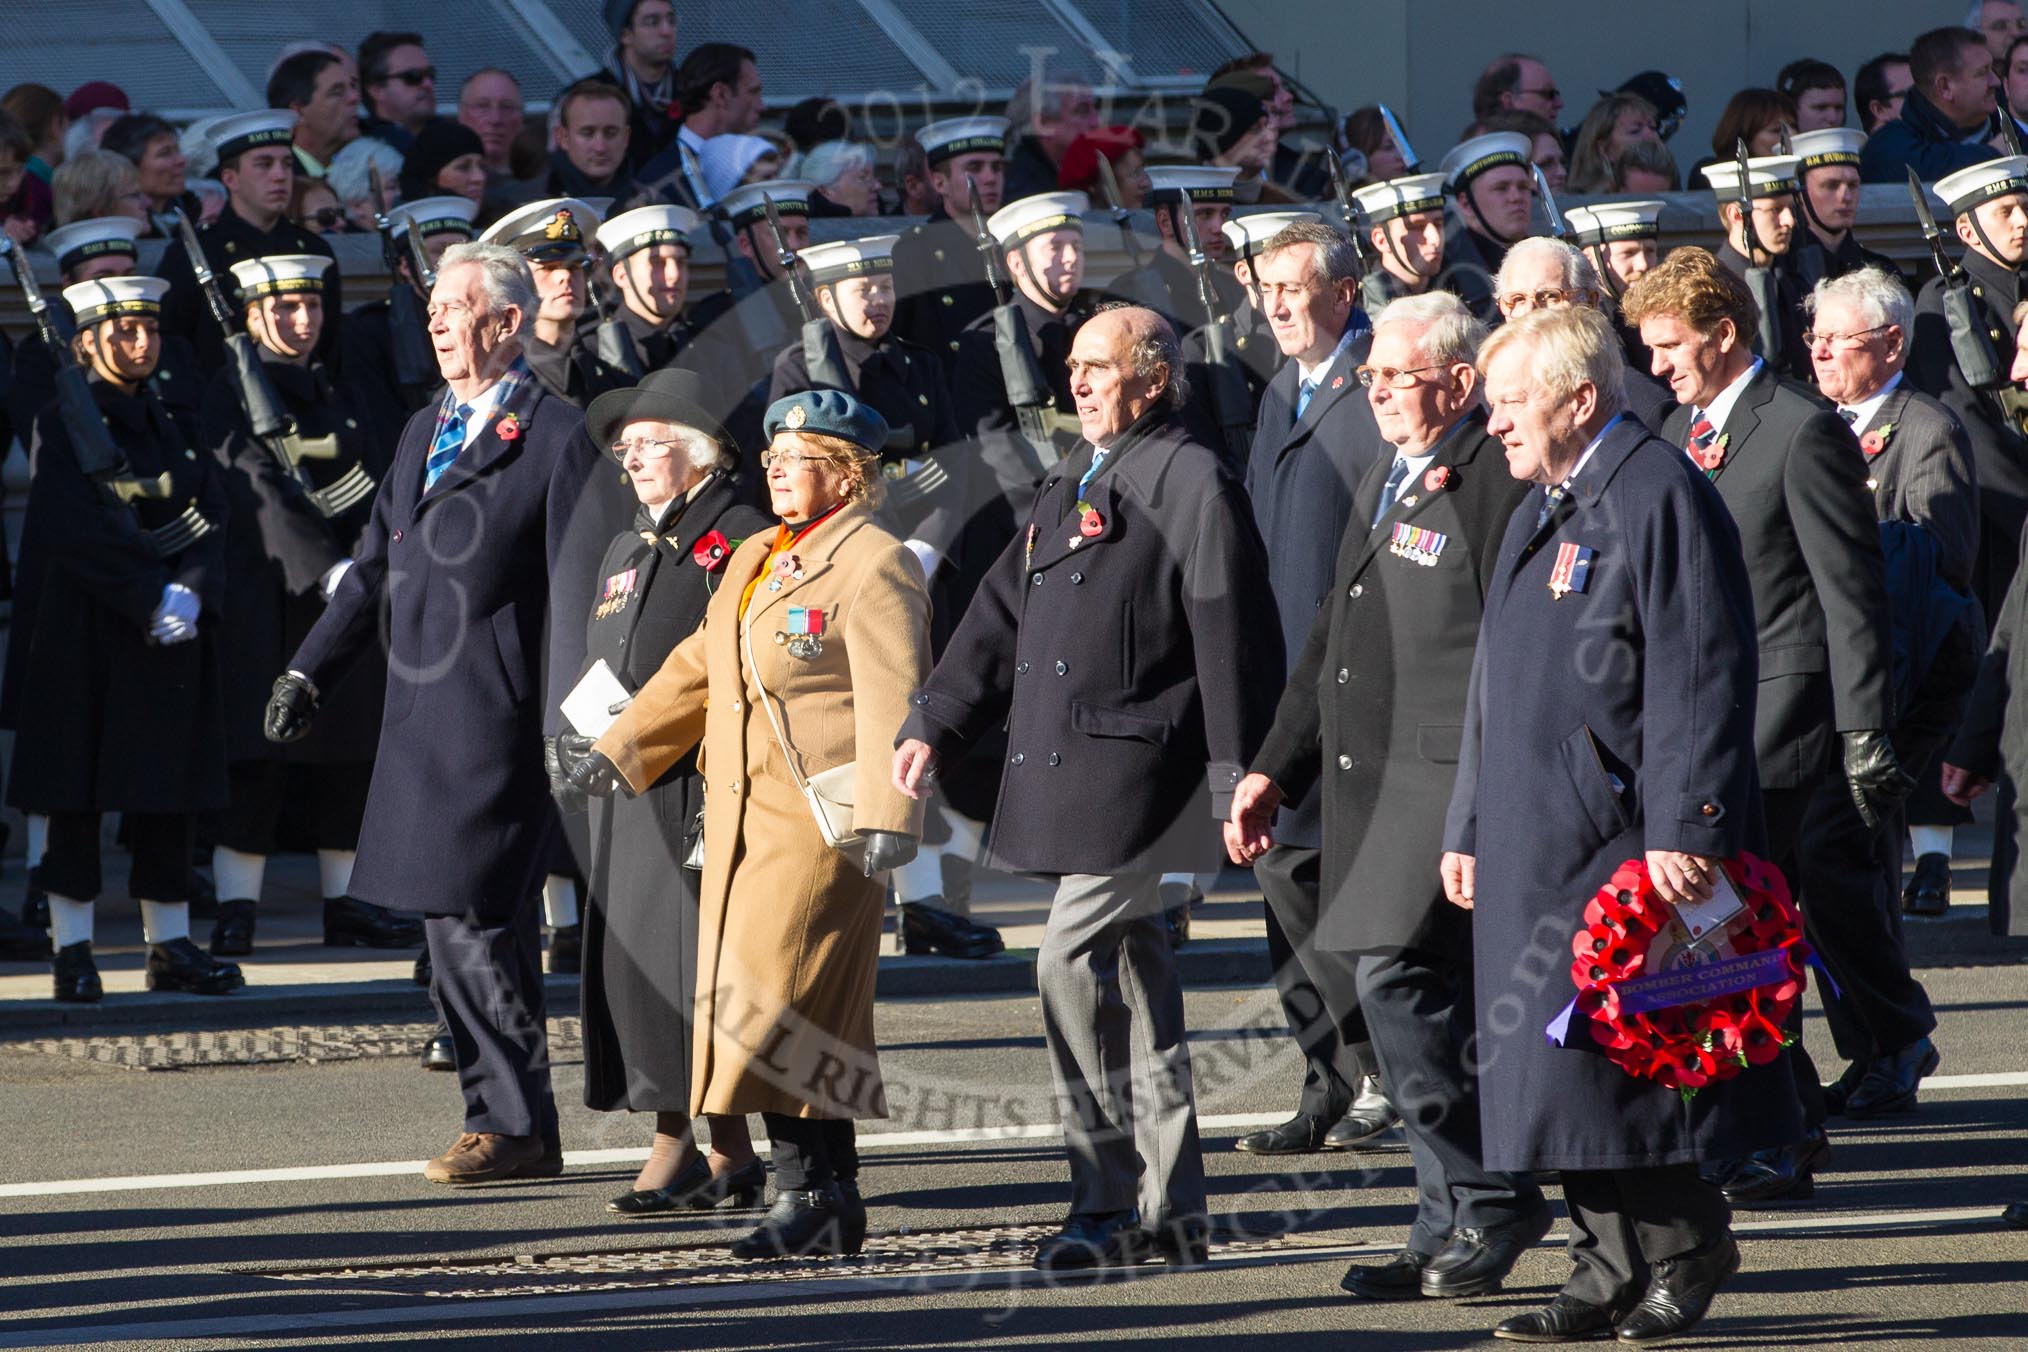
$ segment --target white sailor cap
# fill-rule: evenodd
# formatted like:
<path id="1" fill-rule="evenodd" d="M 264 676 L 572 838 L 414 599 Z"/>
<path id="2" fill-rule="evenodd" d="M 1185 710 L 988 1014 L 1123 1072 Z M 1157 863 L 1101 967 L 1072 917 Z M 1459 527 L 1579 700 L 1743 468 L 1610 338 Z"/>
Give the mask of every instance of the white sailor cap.
<path id="1" fill-rule="evenodd" d="M 1031 195 L 1002 207 L 987 219 L 987 229 L 1004 249 L 1012 249 L 1039 235 L 1062 229 L 1083 229 L 1082 215 L 1091 209 L 1088 194 L 1076 191 L 1059 191 Z"/>
<path id="2" fill-rule="evenodd" d="M 765 200 L 771 200 L 779 216 L 809 217 L 809 200 L 817 185 L 810 181 L 797 179 L 772 179 L 739 186 L 725 194 L 717 204 L 726 214 L 734 229 L 766 220 Z"/>
<path id="3" fill-rule="evenodd" d="M 1793 155 L 1750 157 L 1746 162 L 1748 179 L 1747 192 L 1752 199 L 1760 199 L 1790 195 L 1798 190 L 1797 157 Z M 1740 192 L 1740 170 L 1737 160 L 1720 160 L 1704 166 L 1701 171 L 1719 203 L 1737 202 Z"/>
<path id="4" fill-rule="evenodd" d="M 59 270 L 64 273 L 93 258 L 113 254 L 136 258 L 138 254 L 136 241 L 142 228 L 141 223 L 128 216 L 86 218 L 51 230 L 44 242 L 57 259 Z"/>
<path id="5" fill-rule="evenodd" d="M 324 273 L 332 265 L 332 259 L 323 255 L 290 254 L 264 256 L 233 263 L 230 269 L 244 303 L 260 296 L 312 291 L 321 292 L 324 288 Z"/>
<path id="6" fill-rule="evenodd" d="M 1605 201 L 1596 205 L 1572 207 L 1564 212 L 1579 245 L 1589 245 L 1634 239 L 1653 239 L 1659 235 L 1659 216 L 1666 204 L 1661 200 Z"/>
<path id="7" fill-rule="evenodd" d="M 1512 166 L 1528 170 L 1532 148 L 1531 138 L 1518 132 L 1495 132 L 1471 138 L 1452 148 L 1442 159 L 1439 169 L 1446 186 L 1454 192 L 1460 192 L 1480 176 L 1497 168 Z"/>
<path id="8" fill-rule="evenodd" d="M 1813 169 L 1831 166 L 1859 166 L 1867 136 L 1859 130 L 1839 127 L 1822 129 L 1794 134 L 1791 141 L 1791 153 L 1798 159 L 1798 173 L 1806 173 Z"/>
<path id="9" fill-rule="evenodd" d="M 650 205 L 636 208 L 614 217 L 598 229 L 596 237 L 611 261 L 616 262 L 634 252 L 663 243 L 683 245 L 687 250 L 701 222 L 694 211 L 679 205 Z"/>
<path id="10" fill-rule="evenodd" d="M 892 251 L 900 236 L 895 233 L 845 241 L 806 245 L 797 255 L 809 269 L 813 285 L 827 284 L 853 277 L 894 272 Z"/>
<path id="11" fill-rule="evenodd" d="M 159 316 L 163 297 L 170 287 L 165 279 L 146 276 L 113 276 L 70 285 L 64 288 L 62 294 L 80 327 L 122 315 Z"/>
<path id="12" fill-rule="evenodd" d="M 445 233 L 456 233 L 468 241 L 475 236 L 474 222 L 478 207 L 468 198 L 456 194 L 423 198 L 399 204 L 389 210 L 391 234 L 397 238 L 413 226 L 418 229 L 422 238 Z"/>
<path id="13" fill-rule="evenodd" d="M 983 152 L 1003 154 L 1010 125 L 1008 118 L 996 116 L 970 116 L 942 120 L 926 124 L 916 132 L 916 139 L 923 148 L 929 165 L 935 165 L 964 154 Z"/>
<path id="14" fill-rule="evenodd" d="M 1408 175 L 1370 184 L 1354 190 L 1353 197 L 1371 223 L 1379 224 L 1397 217 L 1442 209 L 1445 177 L 1441 172 Z"/>
<path id="15" fill-rule="evenodd" d="M 533 202 L 512 212 L 497 221 L 480 236 L 481 242 L 502 244 L 515 249 L 532 262 L 557 263 L 570 261 L 585 254 L 585 241 L 598 227 L 600 221 L 587 203 L 575 198 L 556 198 Z"/>
<path id="16" fill-rule="evenodd" d="M 2028 157 L 2006 156 L 1985 161 L 1939 179 L 1932 190 L 1944 201 L 1953 216 L 1966 214 L 1985 202 L 2007 195 L 2028 192 Z"/>
<path id="17" fill-rule="evenodd" d="M 1178 203 L 1186 191 L 1196 205 L 1234 202 L 1234 186 L 1239 170 L 1237 166 L 1175 164 L 1148 166 L 1147 171 L 1151 187 L 1146 199 L 1149 205 L 1166 205 Z"/>
<path id="18" fill-rule="evenodd" d="M 222 117 L 213 122 L 207 134 L 216 149 L 217 163 L 223 165 L 246 151 L 265 146 L 289 146 L 299 117 L 288 109 L 269 109 Z"/>
<path id="19" fill-rule="evenodd" d="M 1293 224 L 1322 221 L 1317 212 L 1303 211 L 1252 212 L 1244 217 L 1231 217 L 1221 225 L 1222 232 L 1233 248 L 1243 254 L 1250 248 L 1257 250 L 1283 229 Z"/>

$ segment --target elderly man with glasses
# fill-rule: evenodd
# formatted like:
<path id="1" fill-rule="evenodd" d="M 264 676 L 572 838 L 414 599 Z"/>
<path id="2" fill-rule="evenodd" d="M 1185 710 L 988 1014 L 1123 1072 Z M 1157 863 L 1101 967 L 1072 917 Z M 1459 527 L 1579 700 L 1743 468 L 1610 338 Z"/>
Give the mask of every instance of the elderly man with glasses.
<path id="1" fill-rule="evenodd" d="M 1533 310 L 1575 306 L 1607 312 L 1607 292 L 1587 253 L 1561 240 L 1538 237 L 1516 243 L 1505 258 L 1495 282 L 1495 300 L 1503 319 L 1511 322 Z M 1624 374 L 1625 409 L 1652 430 L 1660 428 L 1676 404 L 1668 388 L 1645 373 L 1629 368 Z"/>

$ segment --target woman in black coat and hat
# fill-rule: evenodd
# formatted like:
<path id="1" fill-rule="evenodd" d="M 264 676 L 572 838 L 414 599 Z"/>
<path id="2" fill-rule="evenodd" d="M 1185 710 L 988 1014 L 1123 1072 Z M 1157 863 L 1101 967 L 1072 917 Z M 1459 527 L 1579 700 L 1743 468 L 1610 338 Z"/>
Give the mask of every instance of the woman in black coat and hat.
<path id="1" fill-rule="evenodd" d="M 752 1205 L 765 1185 L 765 1167 L 752 1149 L 744 1116 L 712 1116 L 709 1159 L 698 1152 L 689 1120 L 692 1000 L 696 978 L 699 874 L 685 863 L 700 834 L 704 786 L 692 754 L 640 795 L 591 802 L 590 904 L 584 917 L 581 1001 L 585 1049 L 585 1101 L 592 1109 L 656 1113 L 654 1146 L 632 1189 L 608 1203 L 624 1216 L 711 1207 L 732 1196 L 739 1205 Z M 588 610 L 586 671 L 603 662 L 629 696 L 657 672 L 671 651 L 699 626 L 734 545 L 772 522 L 738 500 L 731 474 L 738 450 L 705 406 L 703 385 L 692 371 L 667 370 L 650 373 L 638 387 L 602 394 L 587 409 L 587 433 L 622 464 L 638 501 L 637 517 L 608 546 Z M 594 736 L 603 726 L 579 727 Z"/>

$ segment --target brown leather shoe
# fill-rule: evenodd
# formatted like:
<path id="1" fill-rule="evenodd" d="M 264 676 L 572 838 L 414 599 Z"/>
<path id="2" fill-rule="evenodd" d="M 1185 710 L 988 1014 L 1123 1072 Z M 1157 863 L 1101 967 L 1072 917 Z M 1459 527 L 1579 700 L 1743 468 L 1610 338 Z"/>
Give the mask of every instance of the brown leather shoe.
<path id="1" fill-rule="evenodd" d="M 547 1146 L 537 1136 L 510 1136 L 493 1133 L 463 1133 L 444 1154 L 429 1162 L 423 1171 L 426 1181 L 457 1185 L 490 1182 L 522 1177 L 554 1177 L 562 1171 L 561 1150 Z"/>

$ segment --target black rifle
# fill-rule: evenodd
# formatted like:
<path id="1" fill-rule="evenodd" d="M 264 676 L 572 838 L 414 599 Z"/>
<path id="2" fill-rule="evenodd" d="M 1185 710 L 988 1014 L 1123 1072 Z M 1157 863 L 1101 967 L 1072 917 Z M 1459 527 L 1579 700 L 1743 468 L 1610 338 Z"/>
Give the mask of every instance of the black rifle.
<path id="1" fill-rule="evenodd" d="M 1040 368 L 1025 316 L 1000 270 L 999 246 L 989 230 L 975 179 L 967 177 L 969 205 L 975 229 L 976 241 L 995 300 L 993 319 L 995 344 L 1008 403 L 1016 415 L 1020 430 L 1044 471 L 1060 458 L 1049 432 L 1046 412 L 1053 404 L 1053 394 Z"/>
<path id="2" fill-rule="evenodd" d="M 1371 269 L 1372 261 L 1368 251 L 1367 228 L 1364 216 L 1345 176 L 1341 160 L 1335 151 L 1327 155 L 1332 186 L 1362 274 Z"/>
<path id="3" fill-rule="evenodd" d="M 1779 288 L 1773 254 L 1761 245 L 1753 219 L 1753 202 L 1746 144 L 1742 137 L 1736 141 L 1736 165 L 1738 173 L 1737 204 L 1741 214 L 1746 266 L 1745 282 L 1760 308 L 1760 319 L 1757 335 L 1760 354 L 1772 367 L 1780 362 L 1782 355 L 1782 321 L 1779 311 Z M 1761 253 L 1770 260 L 1764 265 L 1756 260 Z"/>
<path id="4" fill-rule="evenodd" d="M 723 252 L 727 290 L 734 302 L 731 312 L 751 352 L 771 357 L 787 344 L 788 334 L 774 305 L 765 303 L 741 304 L 749 296 L 763 291 L 767 283 L 754 260 L 735 248 L 735 231 L 728 213 L 718 201 L 707 201 L 701 166 L 697 163 L 694 151 L 679 139 L 677 146 L 679 163 L 678 175 L 696 209 L 706 221 L 712 237 Z"/>
<path id="5" fill-rule="evenodd" d="M 420 273 L 410 280 L 402 279 L 398 265 L 403 254 L 388 210 L 384 182 L 377 166 L 369 166 L 369 180 L 375 223 L 381 238 L 384 264 L 390 276 L 389 308 L 390 356 L 396 382 L 407 390 L 425 392 L 435 388 L 441 377 L 429 339 L 425 304 L 417 289 L 426 285 Z M 415 234 L 416 224 L 412 218 L 408 233 Z"/>
<path id="6" fill-rule="evenodd" d="M 620 313 L 625 300 L 615 293 L 619 290 L 616 275 L 601 283 L 595 267 L 590 270 L 592 297 L 600 317 L 595 336 L 595 359 L 611 378 L 621 380 L 628 387 L 639 385 L 645 373 L 645 365 L 632 333 Z M 623 265 L 624 260 L 618 260 L 609 265 L 613 270 Z"/>
<path id="7" fill-rule="evenodd" d="M 49 305 L 33 275 L 32 267 L 13 240 L 0 232 L 0 253 L 12 266 L 40 336 L 53 362 L 57 410 L 75 459 L 103 503 L 114 509 L 121 519 L 143 535 L 133 504 L 138 499 L 167 499 L 173 492 L 173 478 L 167 471 L 148 481 L 134 476 L 123 453 L 115 443 L 91 393 L 87 373 L 74 362 L 69 342 L 63 336 Z"/>
<path id="8" fill-rule="evenodd" d="M 1909 190 L 1940 281 L 1942 301 L 1953 351 L 1961 375 L 1970 388 L 1989 391 L 2003 388 L 2009 383 L 2007 366 L 2000 360 L 1971 289 L 1969 278 L 1962 266 L 1949 257 L 1944 244 L 1945 237 L 1931 211 L 1923 185 L 1912 168 L 1908 170 Z"/>
<path id="9" fill-rule="evenodd" d="M 802 318 L 801 341 L 808 377 L 815 388 L 831 388 L 856 393 L 856 385 L 851 379 L 838 342 L 836 329 L 822 313 L 801 275 L 799 259 L 788 243 L 778 212 L 771 195 L 763 194 L 764 211 L 776 246 L 779 267 Z M 890 444 L 895 440 L 894 429 L 890 428 Z"/>
<path id="10" fill-rule="evenodd" d="M 1224 435 L 1229 458 L 1237 460 L 1246 456 L 1252 420 L 1251 399 L 1242 373 L 1230 354 L 1226 318 L 1220 313 L 1211 271 L 1197 231 L 1192 200 L 1186 190 L 1175 208 L 1190 265 L 1196 277 L 1199 300 L 1205 314 L 1205 356 L 1213 413 Z"/>

